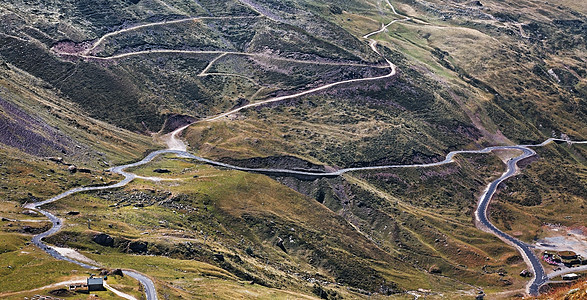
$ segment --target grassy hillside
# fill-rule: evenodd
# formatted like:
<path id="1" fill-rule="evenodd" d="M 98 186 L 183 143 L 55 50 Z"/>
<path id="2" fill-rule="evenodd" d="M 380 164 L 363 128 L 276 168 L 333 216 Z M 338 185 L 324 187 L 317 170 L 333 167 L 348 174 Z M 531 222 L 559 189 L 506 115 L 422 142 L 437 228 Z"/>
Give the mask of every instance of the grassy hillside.
<path id="1" fill-rule="evenodd" d="M 49 276 L 63 281 L 83 271 L 71 264 L 56 262 L 25 242 L 49 225 L 39 216 L 26 216 L 19 204 L 47 198 L 75 186 L 100 185 L 121 179 L 104 169 L 140 158 L 163 145 L 152 137 L 169 129 L 180 118 L 200 120 L 248 104 L 346 80 L 388 75 L 386 59 L 398 67 L 395 77 L 344 84 L 290 100 L 254 107 L 213 122 L 197 122 L 182 133 L 190 151 L 200 156 L 246 166 L 331 170 L 346 167 L 434 162 L 450 151 L 500 144 L 539 143 L 549 137 L 587 139 L 586 8 L 569 0 L 552 3 L 529 1 L 392 1 L 396 14 L 386 1 L 256 0 L 164 0 L 36 1 L 6 0 L 0 4 L 0 179 L 0 233 L 7 242 L 0 251 L 13 268 L 1 274 L 0 297 L 30 297 L 32 288 L 47 285 Z M 458 156 L 454 164 L 422 169 L 398 169 L 351 173 L 341 177 L 310 180 L 237 172 L 167 155 L 132 171 L 144 176 L 161 176 L 163 181 L 137 180 L 125 188 L 71 196 L 47 207 L 67 223 L 63 231 L 48 240 L 55 245 L 75 248 L 105 267 L 130 267 L 154 277 L 161 298 L 320 298 L 413 297 L 409 291 L 433 298 L 468 298 L 482 289 L 491 295 L 522 289 L 526 280 L 516 275 L 526 267 L 518 253 L 495 237 L 475 229 L 473 211 L 484 186 L 503 172 L 505 161 L 517 153 L 503 152 L 495 154 Z M 537 150 L 539 156 L 523 163 L 522 174 L 506 181 L 498 191 L 489 217 L 503 230 L 529 243 L 550 235 L 546 223 L 581 229 L 585 225 L 585 146 L 551 145 Z M 19 287 L 10 276 L 32 274 L 39 268 L 48 275 Z M 136 282 L 118 278 L 121 288 L 140 295 Z M 400 19 L 371 38 L 377 41 L 374 52 L 364 35 Z M 94 237 L 104 232 L 115 242 L 100 246 Z M 84 172 L 69 172 L 71 164 Z M 153 172 L 156 168 L 170 170 L 165 174 Z M 40 264 L 26 264 L 36 258 Z"/>
<path id="2" fill-rule="evenodd" d="M 63 213 L 76 202 L 81 214 L 74 217 L 67 217 L 68 229 L 51 238 L 50 242 L 80 249 L 98 261 L 108 261 L 115 256 L 117 265 L 125 258 L 118 253 L 150 254 L 170 257 L 161 263 L 162 269 L 177 260 L 188 259 L 205 262 L 225 270 L 229 280 L 248 280 L 267 287 L 311 292 L 315 283 L 319 283 L 325 289 L 344 294 L 334 283 L 341 284 L 356 292 L 396 293 L 404 289 L 419 287 L 445 290 L 445 286 L 457 285 L 466 288 L 467 284 L 444 277 L 452 272 L 471 275 L 481 271 L 461 269 L 454 262 L 420 248 L 428 237 L 420 237 L 406 228 L 419 228 L 418 220 L 422 215 L 413 215 L 414 210 L 391 218 L 396 220 L 391 223 L 382 214 L 398 214 L 391 211 L 394 204 L 368 192 L 361 192 L 360 185 L 345 183 L 352 197 L 371 204 L 352 203 L 351 213 L 365 218 L 367 209 L 381 214 L 377 221 L 367 218 L 366 224 L 346 223 L 347 216 L 334 209 L 333 203 L 322 203 L 297 193 L 265 176 L 232 171 L 223 171 L 181 160 L 171 158 L 157 161 L 152 165 L 135 171 L 140 174 L 152 176 L 153 168 L 165 168 L 171 171 L 165 177 L 180 179 L 158 183 L 138 182 L 123 190 L 76 196 L 68 200 L 51 205 L 51 209 Z M 453 239 L 445 237 L 452 248 L 447 253 L 460 249 L 473 256 L 496 255 L 493 250 L 480 254 Z M 392 224 L 407 229 L 394 232 L 402 242 L 375 234 L 384 226 Z M 97 245 L 92 239 L 98 233 L 106 233 L 115 239 L 111 247 Z M 170 279 L 189 291 L 195 292 L 202 287 L 182 284 L 184 276 L 173 278 L 163 271 L 159 276 Z M 436 263 L 442 270 L 430 277 L 428 270 Z M 91 219 L 91 229 L 87 229 L 87 219 Z M 377 224 L 378 230 L 366 229 Z M 459 261 L 468 264 L 477 264 L 473 261 Z M 482 233 L 483 239 L 494 240 Z M 127 265 L 139 268 L 137 263 Z"/>

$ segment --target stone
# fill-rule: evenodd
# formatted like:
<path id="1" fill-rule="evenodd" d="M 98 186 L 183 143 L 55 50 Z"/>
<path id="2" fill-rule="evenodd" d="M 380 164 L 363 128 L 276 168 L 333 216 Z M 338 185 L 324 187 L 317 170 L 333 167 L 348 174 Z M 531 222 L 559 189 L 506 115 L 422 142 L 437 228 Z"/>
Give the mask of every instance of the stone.
<path id="1" fill-rule="evenodd" d="M 147 244 L 146 242 L 136 241 L 135 242 L 131 242 L 128 247 L 128 248 L 131 252 L 138 253 L 143 253 L 147 252 L 148 248 L 147 249 Z"/>
<path id="2" fill-rule="evenodd" d="M 286 253 L 287 253 L 287 251 L 283 243 L 283 239 L 279 237 L 278 238 L 278 239 L 276 243 L 277 246 Z"/>
<path id="3" fill-rule="evenodd" d="M 110 273 L 110 275 L 113 275 L 124 276 L 123 271 L 120 269 L 114 269 L 116 270 L 112 270 Z"/>
<path id="4" fill-rule="evenodd" d="M 114 246 L 114 239 L 110 236 L 106 234 L 102 233 L 95 235 L 92 240 L 98 244 L 103 246 L 112 247 Z"/>

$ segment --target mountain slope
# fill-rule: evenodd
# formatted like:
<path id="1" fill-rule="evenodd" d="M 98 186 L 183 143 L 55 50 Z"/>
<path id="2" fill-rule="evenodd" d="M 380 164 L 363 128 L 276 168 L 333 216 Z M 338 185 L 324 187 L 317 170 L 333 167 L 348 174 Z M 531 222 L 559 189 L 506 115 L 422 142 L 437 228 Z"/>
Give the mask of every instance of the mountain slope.
<path id="1" fill-rule="evenodd" d="M 193 1 L 171 0 L 30 1 L 10 0 L 0 4 L 0 148 L 3 183 L 0 196 L 8 207 L 49 197 L 74 186 L 103 184 L 120 179 L 104 169 L 141 158 L 150 150 L 163 147 L 156 137 L 195 120 L 182 134 L 189 151 L 203 157 L 247 167 L 329 170 L 351 167 L 435 162 L 454 150 L 540 142 L 551 136 L 579 140 L 587 138 L 586 10 L 581 5 L 565 1 L 555 4 L 532 1 L 392 1 L 253 0 Z M 226 299 L 236 285 L 246 294 L 316 296 L 324 298 L 381 296 L 425 289 L 434 297 L 467 297 L 481 289 L 495 293 L 523 288 L 526 280 L 516 275 L 526 266 L 516 250 L 474 227 L 473 212 L 483 188 L 503 172 L 505 162 L 517 153 L 502 153 L 457 156 L 454 164 L 426 168 L 352 172 L 340 177 L 316 179 L 251 174 L 206 166 L 187 159 L 164 157 L 133 171 L 147 178 L 161 176 L 163 181 L 138 180 L 123 189 L 71 196 L 50 205 L 69 226 L 48 240 L 55 245 L 74 248 L 105 266 L 134 268 L 154 277 L 161 296 L 188 298 L 217 292 Z M 529 243 L 542 236 L 543 223 L 560 223 L 568 227 L 585 226 L 585 146 L 551 145 L 538 151 L 539 157 L 499 189 L 490 217 L 503 230 Z M 7 220 L 1 223 L 4 233 L 18 233 L 17 250 L 35 227 Z M 244 106 L 311 90 L 316 92 L 239 110 L 216 120 L 205 119 Z M 116 242 L 108 247 L 96 242 L 95 235 L 106 233 Z M 205 289 L 201 280 L 219 288 Z M 10 214 L 26 219 L 18 209 Z M 84 172 L 70 172 L 71 164 Z"/>

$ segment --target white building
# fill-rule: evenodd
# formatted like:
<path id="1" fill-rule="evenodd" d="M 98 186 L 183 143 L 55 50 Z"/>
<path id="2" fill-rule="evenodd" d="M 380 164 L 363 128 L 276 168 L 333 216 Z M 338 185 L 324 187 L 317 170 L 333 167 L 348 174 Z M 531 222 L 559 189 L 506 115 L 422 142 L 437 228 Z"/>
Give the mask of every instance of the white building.
<path id="1" fill-rule="evenodd" d="M 575 280 L 579 278 L 579 276 L 577 274 L 573 273 L 568 273 L 570 274 L 566 274 L 562 275 L 562 279 L 565 280 Z"/>

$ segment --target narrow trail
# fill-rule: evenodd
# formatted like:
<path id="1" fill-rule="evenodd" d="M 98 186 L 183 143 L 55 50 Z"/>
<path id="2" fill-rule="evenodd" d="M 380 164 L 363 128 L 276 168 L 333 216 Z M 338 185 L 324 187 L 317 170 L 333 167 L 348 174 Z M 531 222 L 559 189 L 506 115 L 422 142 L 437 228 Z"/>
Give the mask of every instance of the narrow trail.
<path id="1" fill-rule="evenodd" d="M 118 54 L 110 56 L 98 56 L 87 54 L 71 52 L 65 52 L 54 49 L 53 50 L 56 54 L 62 56 L 72 56 L 92 60 L 96 60 L 107 61 L 137 56 L 152 54 L 218 54 L 222 56 L 228 55 L 243 56 L 247 56 L 261 59 L 265 59 L 288 62 L 303 64 L 328 65 L 337 66 L 352 66 L 361 67 L 380 68 L 382 69 L 390 67 L 387 65 L 380 65 L 346 62 L 333 62 L 317 60 L 303 60 L 269 55 L 262 53 L 254 53 L 234 51 L 218 50 L 187 50 L 165 49 L 161 49 L 145 50 Z M 208 69 L 212 66 L 209 64 L 207 68 Z M 221 57 L 216 57 L 214 61 L 218 59 Z M 393 22 L 401 21 L 403 20 L 396 20 Z"/>
<path id="2" fill-rule="evenodd" d="M 71 262 L 88 269 L 97 269 L 98 267 L 66 257 L 44 243 L 42 239 L 58 232 L 62 229 L 63 223 L 59 218 L 40 207 L 76 193 L 117 188 L 123 187 L 135 179 L 140 178 L 151 180 L 157 180 L 157 178 L 141 177 L 124 170 L 128 168 L 140 166 L 148 163 L 161 154 L 175 154 L 181 157 L 188 158 L 210 165 L 248 172 L 276 175 L 293 176 L 303 176 L 315 178 L 340 176 L 348 172 L 389 169 L 394 168 L 421 168 L 445 165 L 454 162 L 454 156 L 458 154 L 471 153 L 488 153 L 495 150 L 514 149 L 524 153 L 508 162 L 508 169 L 503 175 L 488 186 L 480 200 L 475 215 L 480 227 L 513 245 L 520 251 L 528 264 L 534 271 L 535 277 L 528 285 L 527 293 L 536 294 L 539 286 L 546 282 L 547 278 L 542 267 L 528 245 L 502 232 L 487 220 L 487 208 L 498 184 L 517 173 L 517 161 L 537 154 L 530 148 L 544 146 L 554 141 L 582 144 L 587 142 L 575 142 L 551 138 L 540 144 L 534 145 L 499 146 L 489 147 L 479 150 L 471 150 L 453 151 L 447 154 L 444 160 L 439 162 L 424 164 L 390 165 L 350 168 L 341 169 L 331 172 L 315 172 L 295 170 L 266 168 L 245 168 L 219 162 L 197 156 L 187 152 L 187 145 L 178 137 L 191 123 L 161 137 L 169 147 L 164 150 L 153 151 L 140 161 L 130 164 L 112 167 L 111 172 L 121 175 L 125 178 L 118 183 L 106 186 L 73 188 L 47 200 L 26 204 L 26 208 L 38 210 L 52 222 L 52 227 L 47 231 L 33 237 L 33 243 L 57 259 Z M 245 109 L 270 103 L 299 97 L 331 88 L 338 85 L 390 78 L 397 74 L 397 67 L 391 62 L 383 57 L 377 49 L 377 41 L 369 37 L 385 31 L 391 25 L 397 22 L 410 20 L 410 18 L 398 14 L 390 1 L 386 0 L 393 13 L 404 18 L 392 21 L 387 24 L 383 24 L 381 29 L 363 36 L 369 43 L 371 49 L 385 60 L 387 64 L 384 68 L 389 68 L 390 72 L 385 75 L 366 78 L 346 80 L 332 83 L 294 94 L 272 98 L 243 106 L 221 114 L 203 119 L 195 123 L 217 120 Z M 88 54 L 106 39 L 111 36 L 136 29 L 165 24 L 185 22 L 206 17 L 201 17 L 154 23 L 135 26 L 107 34 L 94 43 L 90 48 L 82 53 L 57 53 L 64 55 L 71 55 L 89 59 L 110 60 L 144 54 L 161 53 L 219 54 L 204 70 L 208 70 L 215 61 L 224 56 L 231 55 L 263 56 L 259 54 L 221 51 L 161 50 L 141 51 L 116 55 L 108 57 L 97 57 Z M 157 295 L 153 281 L 148 277 L 134 270 L 126 269 L 123 274 L 136 279 L 143 285 L 147 300 L 157 300 Z M 291 59 L 270 57 L 274 59 L 297 62 L 320 64 L 320 62 L 299 61 Z M 344 63 L 327 63 L 322 64 L 345 65 Z M 202 71 L 202 76 L 211 75 Z"/>
<path id="3" fill-rule="evenodd" d="M 397 22 L 406 21 L 412 20 L 411 19 L 411 18 L 400 14 L 396 11 L 394 7 L 390 2 L 389 0 L 386 0 L 386 2 L 391 9 L 393 13 L 394 14 L 398 16 L 403 17 L 403 19 L 399 19 L 395 20 L 392 21 L 387 24 L 382 24 L 382 28 L 378 30 L 367 34 L 363 36 L 363 38 L 368 39 L 370 36 L 378 34 L 387 30 L 388 27 Z M 376 52 L 379 53 L 376 49 L 372 49 Z"/>
<path id="4" fill-rule="evenodd" d="M 89 48 L 82 53 L 85 55 L 87 55 L 94 50 L 107 39 L 110 37 L 118 35 L 122 33 L 128 32 L 140 29 L 145 28 L 163 25 L 175 24 L 182 23 L 191 22 L 199 20 L 212 20 L 235 19 L 245 19 L 258 18 L 261 16 L 244 16 L 222 17 L 204 17 L 193 17 L 174 20 L 168 21 L 163 21 L 133 26 L 115 31 L 108 33 L 101 37 L 95 42 Z"/>
<path id="5" fill-rule="evenodd" d="M 305 91 L 290 95 L 276 97 L 253 103 L 245 105 L 227 112 L 211 117 L 205 119 L 202 121 L 213 121 L 222 118 L 240 111 L 246 109 L 263 105 L 274 102 L 276 102 L 295 98 L 330 88 L 339 85 L 353 83 L 357 82 L 377 80 L 391 77 L 397 74 L 396 66 L 388 60 L 386 60 L 391 70 L 388 74 L 380 76 L 366 78 L 346 80 L 338 82 L 332 83 Z"/>
<path id="6" fill-rule="evenodd" d="M 206 76 L 209 70 L 214 64 L 217 61 L 223 57 L 227 55 L 227 53 L 223 53 L 221 54 L 209 62 L 208 65 L 196 76 Z"/>
<path id="7" fill-rule="evenodd" d="M 408 21 L 412 19 L 408 17 L 405 17 L 407 18 L 394 20 L 386 24 L 382 24 L 382 27 L 378 30 L 365 35 L 362 37 L 368 39 L 369 37 L 380 33 L 386 31 L 388 27 L 397 22 Z M 379 53 L 378 51 L 375 52 Z"/>
<path id="8" fill-rule="evenodd" d="M 118 296 L 125 299 L 130 300 L 138 300 L 133 296 L 115 289 L 109 285 L 105 280 L 104 282 L 104 287 L 109 290 L 111 291 Z"/>

